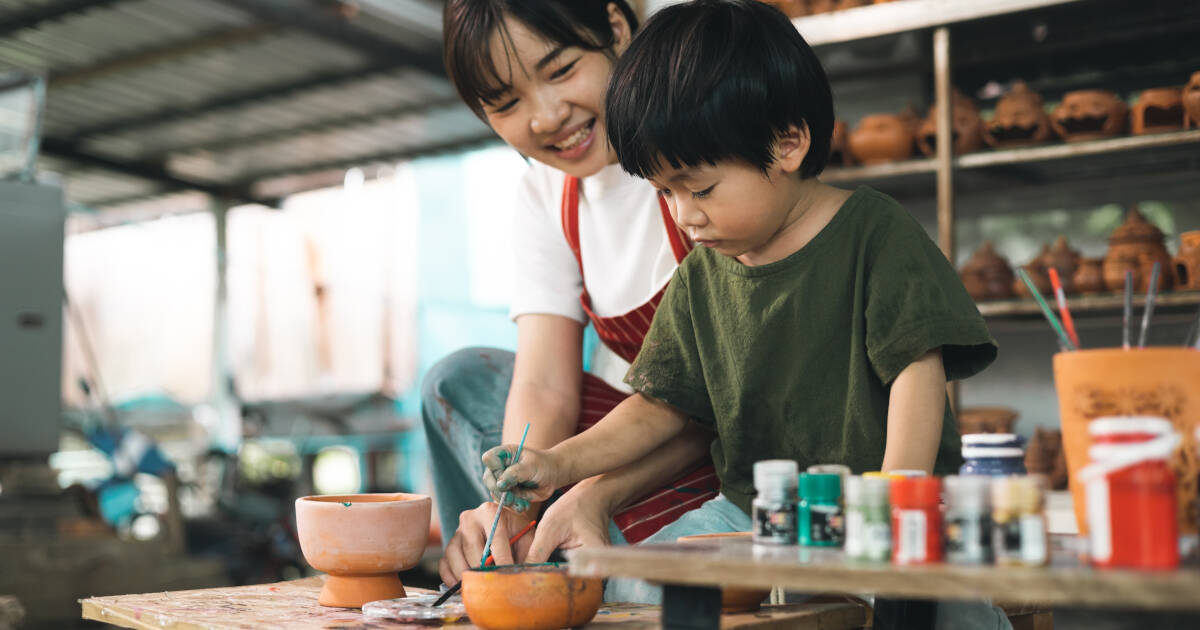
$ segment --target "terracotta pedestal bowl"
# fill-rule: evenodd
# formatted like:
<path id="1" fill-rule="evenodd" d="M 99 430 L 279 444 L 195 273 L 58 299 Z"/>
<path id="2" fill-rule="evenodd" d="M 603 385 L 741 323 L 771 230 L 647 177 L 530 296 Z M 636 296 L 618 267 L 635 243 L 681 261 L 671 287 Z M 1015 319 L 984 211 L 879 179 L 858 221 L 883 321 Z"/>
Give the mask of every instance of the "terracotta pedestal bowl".
<path id="1" fill-rule="evenodd" d="M 463 576 L 462 599 L 472 624 L 485 630 L 551 630 L 584 625 L 596 615 L 602 600 L 602 579 L 569 575 L 565 566 L 549 563 L 526 565 L 509 565 L 468 570 Z"/>
<path id="2" fill-rule="evenodd" d="M 770 589 L 760 589 L 723 586 L 722 590 L 721 609 L 722 613 L 740 613 L 757 611 L 770 593 Z M 733 532 L 729 533 L 702 534 L 678 537 L 677 542 L 682 543 L 701 544 L 729 538 L 751 538 L 751 532 Z"/>
<path id="3" fill-rule="evenodd" d="M 416 566 L 426 545 L 431 517 L 431 498 L 411 493 L 308 496 L 296 500 L 297 533 L 304 557 L 313 568 L 329 574 L 318 600 L 324 606 L 358 608 L 370 601 L 406 597 L 406 592 L 396 572 Z"/>

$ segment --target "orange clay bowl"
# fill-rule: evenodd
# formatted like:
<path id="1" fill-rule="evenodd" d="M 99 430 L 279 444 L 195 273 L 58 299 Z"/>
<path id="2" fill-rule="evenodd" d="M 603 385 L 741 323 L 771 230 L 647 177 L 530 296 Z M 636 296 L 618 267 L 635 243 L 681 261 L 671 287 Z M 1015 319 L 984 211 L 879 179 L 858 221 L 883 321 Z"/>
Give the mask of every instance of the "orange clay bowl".
<path id="1" fill-rule="evenodd" d="M 414 494 L 374 494 L 309 496 L 297 499 L 295 504 L 298 537 L 304 557 L 313 568 L 329 574 L 318 600 L 324 606 L 358 608 L 370 601 L 406 597 L 406 592 L 396 572 L 416 566 L 426 546 L 431 516 L 431 498 Z"/>
<path id="2" fill-rule="evenodd" d="M 770 594 L 770 590 L 722 586 L 722 592 L 721 609 L 723 613 L 740 613 L 757 611 L 761 606 L 762 601 Z M 678 537 L 677 542 L 684 543 L 701 543 L 729 539 L 743 538 L 748 540 L 752 537 L 750 532 L 732 532 L 726 533 L 702 534 Z"/>
<path id="3" fill-rule="evenodd" d="M 602 598 L 602 579 L 569 575 L 565 566 L 549 563 L 526 565 L 508 565 L 465 571 L 462 580 L 462 596 L 467 614 L 472 624 L 485 630 L 547 630 L 580 626 L 590 621 L 597 614 Z"/>

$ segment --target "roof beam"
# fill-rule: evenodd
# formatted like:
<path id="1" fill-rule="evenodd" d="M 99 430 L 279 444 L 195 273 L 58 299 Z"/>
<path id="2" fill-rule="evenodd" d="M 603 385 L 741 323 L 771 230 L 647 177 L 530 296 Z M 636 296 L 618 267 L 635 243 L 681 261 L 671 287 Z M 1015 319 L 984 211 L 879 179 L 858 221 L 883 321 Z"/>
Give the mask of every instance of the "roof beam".
<path id="1" fill-rule="evenodd" d="M 123 0 L 59 0 L 59 2 L 41 5 L 22 11 L 12 13 L 0 19 L 0 38 L 28 28 L 34 27 L 44 22 L 50 21 L 84 11 L 117 3 Z"/>
<path id="2" fill-rule="evenodd" d="M 248 203 L 257 203 L 265 205 L 274 205 L 278 200 L 256 198 L 248 187 L 226 186 L 180 178 L 168 171 L 164 163 L 160 161 L 148 162 L 130 162 L 81 152 L 71 145 L 51 138 L 44 138 L 41 143 L 42 152 L 74 162 L 162 184 L 172 190 L 196 190 L 218 197 L 231 199 Z"/>
<path id="3" fill-rule="evenodd" d="M 217 0 L 222 3 L 242 10 L 262 21 L 300 30 L 320 38 L 364 53 L 376 62 L 391 61 L 422 70 L 434 76 L 446 76 L 442 61 L 440 41 L 432 40 L 421 46 L 403 46 L 365 29 L 359 27 L 328 9 L 323 9 L 306 1 L 288 0 Z"/>

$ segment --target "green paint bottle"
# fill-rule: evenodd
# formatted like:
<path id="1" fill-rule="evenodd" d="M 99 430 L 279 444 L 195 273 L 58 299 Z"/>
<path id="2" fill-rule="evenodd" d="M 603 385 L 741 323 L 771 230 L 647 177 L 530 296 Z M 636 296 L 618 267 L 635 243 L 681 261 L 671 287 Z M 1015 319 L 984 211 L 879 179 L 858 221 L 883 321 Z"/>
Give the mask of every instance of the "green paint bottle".
<path id="1" fill-rule="evenodd" d="M 841 546 L 844 540 L 844 519 L 840 501 L 842 492 L 840 474 L 817 474 L 805 473 L 799 475 L 798 492 L 799 503 L 798 526 L 798 540 L 801 545 L 818 546 Z"/>

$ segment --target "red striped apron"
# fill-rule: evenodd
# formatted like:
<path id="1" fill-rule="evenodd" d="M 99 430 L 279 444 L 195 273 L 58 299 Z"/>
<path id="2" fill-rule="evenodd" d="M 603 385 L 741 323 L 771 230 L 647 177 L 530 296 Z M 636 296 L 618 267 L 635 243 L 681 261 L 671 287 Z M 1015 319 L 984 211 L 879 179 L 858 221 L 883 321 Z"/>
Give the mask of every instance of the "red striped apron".
<path id="1" fill-rule="evenodd" d="M 637 543 L 718 494 L 719 483 L 712 463 L 706 463 L 670 483 L 644 496 L 615 515 L 614 520 L 628 542 Z M 602 342 L 624 360 L 632 362 L 640 349 L 654 314 L 665 292 L 665 286 L 646 303 L 622 315 L 611 317 L 600 317 L 593 311 L 585 283 L 580 299 L 583 308 Z M 577 427 L 579 433 L 593 425 L 628 396 L 592 374 L 584 373 L 581 412 Z M 562 203 L 562 224 L 566 239 L 579 265 L 582 278 L 583 272 L 579 235 L 578 206 L 578 178 L 566 175 Z M 659 206 L 676 261 L 680 263 L 691 249 L 690 242 L 674 222 L 665 201 L 659 196 Z"/>

